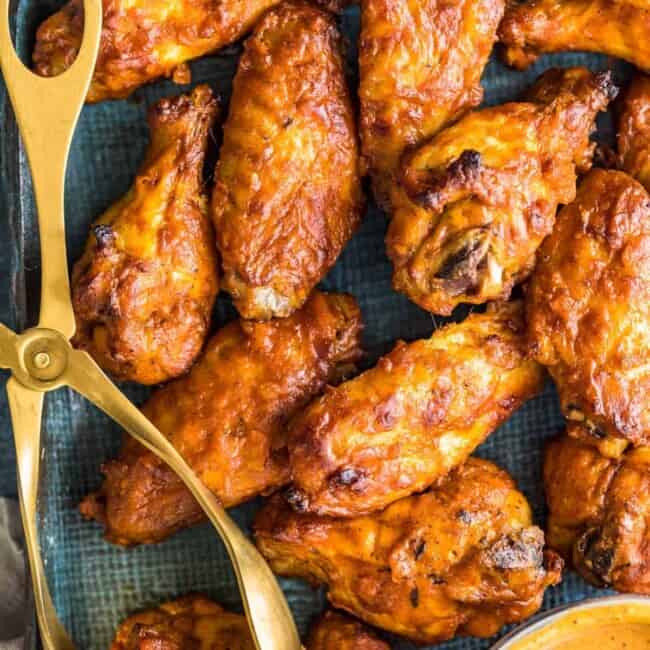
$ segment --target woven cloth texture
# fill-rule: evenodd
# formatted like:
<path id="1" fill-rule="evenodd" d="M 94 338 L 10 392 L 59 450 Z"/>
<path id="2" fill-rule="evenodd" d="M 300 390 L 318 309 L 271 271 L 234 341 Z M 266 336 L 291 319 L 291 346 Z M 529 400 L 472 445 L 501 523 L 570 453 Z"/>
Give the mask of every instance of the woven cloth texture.
<path id="1" fill-rule="evenodd" d="M 76 394 L 63 390 L 48 395 L 44 428 L 45 448 L 40 506 L 41 541 L 52 592 L 60 617 L 81 650 L 105 650 L 118 623 L 131 612 L 192 591 L 204 592 L 229 608 L 240 609 L 235 580 L 222 544 L 208 524 L 185 531 L 160 544 L 124 550 L 104 542 L 100 527 L 82 520 L 76 508 L 82 496 L 100 485 L 99 463 L 117 454 L 121 435 L 119 428 Z M 179 93 L 185 89 L 164 81 L 140 90 L 133 99 L 85 107 L 73 143 L 67 180 L 66 213 L 70 262 L 79 256 L 90 222 L 129 187 L 147 144 L 146 108 L 158 98 Z M 368 365 L 393 346 L 394 340 L 426 337 L 445 320 L 433 317 L 390 289 L 391 268 L 385 254 L 383 240 L 387 222 L 383 214 L 371 205 L 363 225 L 324 282 L 325 289 L 349 291 L 359 300 L 366 325 L 364 337 Z M 24 153 L 17 144 L 4 89 L 0 87 L 0 148 L 1 158 L 0 193 L 0 310 L 1 320 L 17 327 L 32 324 L 38 296 L 38 247 L 28 169 Z M 554 389 L 549 383 L 542 395 L 528 402 L 478 449 L 478 455 L 495 461 L 513 475 L 533 506 L 537 523 L 543 526 L 545 514 L 541 478 L 541 457 L 544 441 L 563 426 Z M 631 76 L 629 66 L 605 57 L 582 54 L 567 54 L 543 58 L 524 73 L 508 70 L 494 56 L 483 75 L 486 105 L 515 100 L 542 71 L 551 66 L 586 65 L 594 70 L 613 68 L 616 80 L 623 83 Z M 227 104 L 240 46 L 193 63 L 193 83 L 208 82 Z M 327 601 L 323 590 L 314 590 L 297 579 L 281 581 L 302 633 Z M 17 46 L 23 56 L 31 47 L 34 25 L 57 6 L 48 0 L 19 0 L 16 16 Z M 0 399 L 0 495 L 15 495 L 14 459 L 4 391 Z M 547 592 L 543 609 L 607 592 L 591 588 L 572 572 L 567 572 L 561 585 Z M 358 8 L 349 8 L 341 19 L 341 28 L 347 38 L 350 84 L 356 86 L 355 42 L 359 24 Z M 459 639 L 437 646 L 448 650 L 473 650 L 489 647 L 494 640 Z M 231 512 L 244 529 L 248 527 L 259 504 L 255 501 Z M 222 295 L 215 312 L 214 327 L 219 327 L 235 315 L 231 306 Z M 611 141 L 611 119 L 604 115 L 599 124 L 598 140 Z M 144 389 L 127 385 L 125 389 L 138 404 L 147 396 Z M 415 648 L 407 642 L 394 640 L 396 650 Z"/>

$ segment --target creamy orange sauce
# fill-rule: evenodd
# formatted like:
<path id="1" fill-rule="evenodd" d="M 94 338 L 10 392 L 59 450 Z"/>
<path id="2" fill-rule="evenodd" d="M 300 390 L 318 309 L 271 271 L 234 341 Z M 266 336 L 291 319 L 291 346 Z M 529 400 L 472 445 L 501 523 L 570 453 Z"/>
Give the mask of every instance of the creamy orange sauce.
<path id="1" fill-rule="evenodd" d="M 568 611 L 538 630 L 507 646 L 507 650 L 650 650 L 650 601 L 646 604 L 613 604 L 601 606 L 593 606 L 579 611 Z"/>

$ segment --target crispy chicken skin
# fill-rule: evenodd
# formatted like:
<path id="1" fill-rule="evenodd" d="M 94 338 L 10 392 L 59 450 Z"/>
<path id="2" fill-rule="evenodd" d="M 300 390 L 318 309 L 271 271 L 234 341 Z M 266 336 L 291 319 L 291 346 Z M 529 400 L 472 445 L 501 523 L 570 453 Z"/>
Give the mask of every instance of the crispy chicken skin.
<path id="1" fill-rule="evenodd" d="M 228 612 L 216 603 L 201 595 L 190 595 L 163 604 L 156 608 L 139 612 L 126 619 L 118 629 L 110 650 L 216 650 L 256 650 L 254 645 L 245 616 Z M 390 650 L 388 644 L 380 640 L 360 623 L 344 615 L 329 610 L 313 628 L 305 650 Z"/>
<path id="2" fill-rule="evenodd" d="M 589 431 L 577 425 L 570 425 L 570 435 L 563 435 L 551 441 L 546 448 L 544 468 L 544 481 L 549 509 L 548 530 L 548 543 L 570 561 L 584 578 L 596 586 L 612 588 L 622 592 L 650 593 L 650 447 L 623 449 L 617 457 L 605 456 L 599 451 L 598 442 Z"/>
<path id="3" fill-rule="evenodd" d="M 522 3 L 514 2 L 509 4 L 504 18 L 499 28 L 499 37 L 504 46 L 504 58 L 508 64 L 523 70 L 544 53 L 567 51 L 587 51 L 603 53 L 629 61 L 641 69 L 650 71 L 650 2 L 646 0 L 534 0 Z"/>
<path id="4" fill-rule="evenodd" d="M 255 650 L 255 645 L 251 637 L 245 616 L 228 612 L 212 601 L 200 595 L 191 595 L 163 604 L 157 608 L 136 613 L 125 620 L 118 629 L 110 650 L 200 650 L 204 648 L 212 650 Z"/>
<path id="5" fill-rule="evenodd" d="M 343 614 L 329 609 L 317 622 L 312 628 L 306 646 L 306 650 L 390 650 L 390 646 L 379 638 L 361 623 Z"/>
<path id="6" fill-rule="evenodd" d="M 581 182 L 575 202 L 560 211 L 553 233 L 548 237 L 539 251 L 538 262 L 527 293 L 527 319 L 531 352 L 538 361 L 547 366 L 558 387 L 563 412 L 569 420 L 582 423 L 594 432 L 624 438 L 635 444 L 650 444 L 650 197 L 642 186 L 626 174 L 618 171 L 594 170 Z"/>
<path id="7" fill-rule="evenodd" d="M 435 332 L 431 338 L 408 344 L 401 342 L 373 368 L 335 388 L 330 388 L 294 419 L 289 429 L 289 448 L 293 485 L 287 495 L 294 508 L 326 515 L 349 517 L 374 511 L 410 494 L 425 489 L 464 461 L 481 442 L 525 401 L 541 389 L 545 374 L 539 364 L 526 358 L 522 302 L 490 306 L 486 314 L 471 314 L 462 324 L 450 324 Z"/>
<path id="8" fill-rule="evenodd" d="M 164 382 L 187 372 L 202 348 L 208 331 L 211 313 L 218 289 L 218 263 L 206 197 L 202 185 L 202 172 L 209 131 L 218 111 L 217 103 L 208 86 L 199 86 L 191 94 L 163 100 L 149 110 L 151 144 L 132 188 L 96 221 L 82 257 L 74 267 L 72 275 L 72 298 L 77 324 L 74 345 L 88 351 L 102 367 L 117 379 L 149 384 Z"/>
<path id="9" fill-rule="evenodd" d="M 644 185 L 646 189 L 650 191 L 650 77 L 643 75 L 638 75 L 633 81 L 623 100 L 618 133 L 618 147 L 622 169 L 631 175 Z"/>
<path id="10" fill-rule="evenodd" d="M 593 74 L 583 67 L 547 71 L 532 89 L 526 101 L 487 108 L 469 114 L 405 158 L 402 170 L 402 186 L 410 200 L 400 202 L 395 208 L 387 236 L 387 249 L 394 266 L 393 285 L 421 307 L 437 314 L 449 315 L 459 303 L 481 304 L 489 300 L 507 299 L 514 285 L 526 279 L 534 265 L 536 249 L 552 229 L 558 204 L 571 202 L 575 195 L 576 169 L 585 172 L 590 166 L 594 146 L 588 140 L 598 112 L 605 109 L 616 90 L 608 73 Z"/>
<path id="11" fill-rule="evenodd" d="M 128 97 L 137 88 L 162 76 L 170 76 L 180 83 L 190 82 L 190 71 L 187 62 L 231 44 L 248 32 L 267 9 L 276 4 L 279 0 L 103 0 L 103 28 L 97 64 L 87 100 L 91 102 Z M 72 0 L 48 19 L 38 29 L 33 57 L 34 71 L 43 76 L 56 76 L 71 66 L 79 49 L 83 30 L 83 0 Z"/>
<path id="12" fill-rule="evenodd" d="M 375 197 L 382 206 L 387 208 L 403 151 L 432 136 L 444 125 L 480 103 L 483 95 L 480 79 L 496 38 L 496 29 L 503 15 L 505 0 L 361 0 L 361 32 L 359 46 L 360 88 L 360 130 L 365 171 L 371 175 Z"/>
<path id="13" fill-rule="evenodd" d="M 199 360 L 188 375 L 158 390 L 143 407 L 143 412 L 172 442 L 206 485 L 219 497 L 225 507 L 237 505 L 259 494 L 268 494 L 289 481 L 285 428 L 286 420 L 325 386 L 347 372 L 359 357 L 360 313 L 354 300 L 349 296 L 314 292 L 304 307 L 289 318 L 262 323 L 235 321 L 224 327 L 211 339 Z M 182 482 L 161 460 L 128 436 L 119 458 L 104 465 L 105 481 L 99 492 L 86 498 L 81 507 L 82 513 L 105 524 L 107 539 L 118 544 L 152 543 L 203 519 L 202 511 Z"/>
<path id="14" fill-rule="evenodd" d="M 243 318 L 264 319 L 287 316 L 302 305 L 314 286 L 329 270 L 360 221 L 363 204 L 359 168 L 359 158 L 353 111 L 344 75 L 340 36 L 331 15 L 301 2 L 287 2 L 268 12 L 246 43 L 235 80 L 212 200 L 212 210 L 224 272 L 223 286 L 231 295 Z"/>
<path id="15" fill-rule="evenodd" d="M 431 491 L 400 500 L 381 512 L 351 519 L 340 519 L 294 512 L 278 493 L 259 513 L 254 527 L 257 544 L 277 574 L 302 577 L 316 584 L 323 583 L 329 586 L 328 598 L 334 606 L 346 610 L 371 624 L 422 643 L 436 643 L 460 634 L 489 637 L 505 624 L 519 621 L 533 614 L 540 607 L 545 587 L 559 583 L 562 561 L 553 552 L 544 552 L 544 532 L 532 525 L 529 505 L 508 475 L 490 462 L 471 458 Z"/>

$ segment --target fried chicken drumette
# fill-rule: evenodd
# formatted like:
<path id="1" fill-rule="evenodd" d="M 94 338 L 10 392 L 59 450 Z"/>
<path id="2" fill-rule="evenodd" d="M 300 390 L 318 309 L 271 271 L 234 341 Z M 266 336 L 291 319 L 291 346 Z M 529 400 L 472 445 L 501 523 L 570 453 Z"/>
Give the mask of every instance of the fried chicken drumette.
<path id="1" fill-rule="evenodd" d="M 403 190 L 410 200 L 400 202 L 396 207 L 387 233 L 387 249 L 394 266 L 393 285 L 421 307 L 438 314 L 449 315 L 459 303 L 479 304 L 491 300 L 508 298 L 513 286 L 527 278 L 534 265 L 536 250 L 552 229 L 558 204 L 569 203 L 575 196 L 576 170 L 585 171 L 590 167 L 594 145 L 588 141 L 597 113 L 605 108 L 616 92 L 608 73 L 593 74 L 583 67 L 547 71 L 532 88 L 527 101 L 492 107 L 470 113 L 405 158 L 402 171 Z"/>
<path id="2" fill-rule="evenodd" d="M 618 133 L 618 147 L 622 169 L 642 183 L 646 189 L 650 191 L 650 77 L 643 75 L 637 75 L 624 97 Z"/>
<path id="3" fill-rule="evenodd" d="M 381 512 L 351 519 L 339 519 L 294 512 L 279 494 L 274 496 L 259 513 L 254 527 L 257 544 L 275 572 L 284 575 L 302 577 L 316 584 L 325 584 L 329 587 L 328 598 L 334 606 L 348 611 L 366 622 L 422 643 L 436 643 L 460 634 L 489 637 L 505 624 L 519 621 L 533 614 L 540 607 L 545 587 L 559 583 L 562 561 L 554 553 L 544 550 L 544 532 L 532 525 L 529 505 L 508 475 L 491 463 L 471 457 L 465 464 L 457 468 L 434 489 L 422 495 L 402 499 Z"/>
<path id="4" fill-rule="evenodd" d="M 504 58 L 509 65 L 522 69 L 533 63 L 541 54 L 565 51 L 588 51 L 602 53 L 629 61 L 641 69 L 650 71 L 650 3 L 646 0 L 530 0 L 526 2 L 513 2 L 509 4 L 504 18 L 499 27 L 499 38 L 505 47 Z"/>
<path id="5" fill-rule="evenodd" d="M 245 616 L 227 611 L 216 603 L 198 594 L 183 597 L 163 604 L 156 608 L 139 612 L 126 619 L 118 628 L 110 650 L 256 650 Z M 389 650 L 389 646 L 378 638 L 361 624 L 340 613 L 328 611 L 313 628 L 306 646 L 306 650 Z"/>
<path id="6" fill-rule="evenodd" d="M 187 62 L 217 50 L 236 41 L 249 31 L 268 8 L 276 4 L 277 0 L 103 0 L 103 27 L 97 64 L 87 100 L 91 102 L 127 97 L 140 86 L 163 76 L 170 76 L 180 83 L 190 82 L 190 72 Z M 44 21 L 38 29 L 33 57 L 34 68 L 37 74 L 50 77 L 60 74 L 71 66 L 80 48 L 83 31 L 83 0 L 71 0 L 59 11 Z"/>
<path id="7" fill-rule="evenodd" d="M 522 303 L 505 303 L 489 307 L 487 314 L 471 314 L 462 324 L 450 324 L 436 331 L 431 338 L 408 344 L 401 342 L 373 368 L 335 388 L 330 388 L 294 419 L 289 430 L 289 449 L 293 486 L 287 494 L 296 510 L 308 510 L 322 515 L 353 516 L 382 508 L 396 500 L 426 488 L 463 462 L 484 439 L 525 401 L 541 389 L 544 377 L 542 367 L 526 358 Z"/>
<path id="8" fill-rule="evenodd" d="M 125 620 L 118 629 L 110 650 L 199 650 L 203 648 L 214 650 L 255 650 L 256 647 L 252 639 L 245 616 L 228 612 L 216 603 L 200 595 L 190 595 L 161 605 L 157 608 L 136 613 Z"/>
<path id="9" fill-rule="evenodd" d="M 534 357 L 548 368 L 558 388 L 563 412 L 568 419 L 582 424 L 594 432 L 624 438 L 635 444 L 650 444 L 650 196 L 642 186 L 628 175 L 618 171 L 594 170 L 582 181 L 575 201 L 561 210 L 554 229 L 539 251 L 538 262 L 527 293 L 527 315 L 530 344 Z"/>
<path id="10" fill-rule="evenodd" d="M 224 271 L 223 284 L 243 317 L 261 319 L 284 317 L 300 307 L 312 289 L 329 270 L 360 221 L 363 203 L 354 117 L 343 69 L 340 38 L 332 16 L 303 2 L 287 2 L 268 12 L 247 42 L 237 72 L 216 175 L 216 183 L 212 199 L 212 209 Z"/>
<path id="11" fill-rule="evenodd" d="M 504 13 L 505 0 L 361 0 L 361 31 L 359 45 L 360 88 L 360 130 L 365 171 L 371 174 L 375 197 L 383 207 L 388 208 L 390 194 L 397 191 L 395 184 L 400 158 L 404 150 L 421 143 L 467 110 L 480 104 L 483 94 L 480 79 L 496 38 L 496 29 Z"/>
<path id="12" fill-rule="evenodd" d="M 117 379 L 149 384 L 164 382 L 187 372 L 201 350 L 208 332 L 211 313 L 218 289 L 218 263 L 206 197 L 202 188 L 202 173 L 209 132 L 218 111 L 217 103 L 208 86 L 199 86 L 191 94 L 163 100 L 149 110 L 151 144 L 132 188 L 96 221 L 82 257 L 77 261 L 72 274 L 72 300 L 78 326 L 73 345 L 89 352 L 102 367 Z"/>
<path id="13" fill-rule="evenodd" d="M 286 319 L 262 323 L 235 321 L 224 327 L 209 341 L 203 354 L 187 376 L 156 391 L 141 410 L 170 440 L 201 479 L 219 498 L 225 507 L 237 505 L 259 494 L 268 494 L 289 481 L 285 427 L 287 419 L 331 382 L 347 371 L 359 356 L 360 314 L 355 301 L 349 296 L 314 292 L 304 307 Z M 98 493 L 90 495 L 81 505 L 82 514 L 105 523 L 107 539 L 118 544 L 153 543 L 203 519 L 203 512 L 177 475 L 156 456 L 128 436 L 119 458 L 104 465 L 105 481 Z"/>
<path id="14" fill-rule="evenodd" d="M 329 609 L 312 627 L 306 646 L 306 650 L 390 650 L 390 646 L 379 638 L 361 623 L 341 613 Z"/>
<path id="15" fill-rule="evenodd" d="M 586 580 L 597 586 L 612 588 L 622 592 L 650 594 L 650 448 L 646 447 L 621 449 L 619 455 L 605 456 L 599 450 L 599 442 L 592 433 L 578 425 L 569 425 L 570 435 L 563 435 L 553 440 L 547 445 L 544 467 L 544 481 L 549 509 L 548 530 L 548 543 L 566 558 Z"/>

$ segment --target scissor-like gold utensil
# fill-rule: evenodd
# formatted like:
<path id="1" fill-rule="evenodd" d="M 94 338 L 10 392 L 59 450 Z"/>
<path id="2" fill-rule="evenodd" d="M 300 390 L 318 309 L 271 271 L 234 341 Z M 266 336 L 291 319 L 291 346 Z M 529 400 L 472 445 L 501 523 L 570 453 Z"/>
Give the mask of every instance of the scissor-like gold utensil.
<path id="1" fill-rule="evenodd" d="M 69 341 L 75 331 L 75 320 L 71 304 L 66 254 L 64 214 L 64 189 L 66 165 L 72 137 L 91 79 L 99 47 L 102 17 L 102 0 L 85 0 L 85 23 L 83 39 L 76 61 L 66 72 L 53 79 L 39 78 L 25 68 L 15 53 L 9 29 L 9 0 L 0 0 L 0 65 L 27 153 L 31 171 L 38 214 L 42 262 L 42 281 L 39 325 L 18 335 L 0 323 L 0 367 L 13 371 L 7 387 L 16 447 L 22 519 L 34 590 L 37 616 L 45 650 L 75 650 L 73 644 L 57 617 L 45 578 L 38 539 L 36 520 L 40 451 L 40 433 L 44 393 L 65 386 L 73 388 L 109 415 L 140 442 L 164 460 L 180 477 L 191 491 L 222 538 L 233 564 L 252 634 L 259 650 L 300 650 L 299 637 L 284 595 L 264 559 L 227 514 L 215 496 L 205 487 L 169 441 L 123 394 L 107 377 L 87 353 L 72 348 Z"/>

